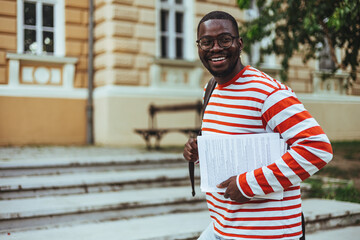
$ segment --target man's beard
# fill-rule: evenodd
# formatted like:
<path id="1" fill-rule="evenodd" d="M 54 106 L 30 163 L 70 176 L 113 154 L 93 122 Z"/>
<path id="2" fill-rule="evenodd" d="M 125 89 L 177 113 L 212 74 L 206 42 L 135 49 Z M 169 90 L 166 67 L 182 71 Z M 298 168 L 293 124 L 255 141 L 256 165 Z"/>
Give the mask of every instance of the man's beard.
<path id="1" fill-rule="evenodd" d="M 240 55 L 241 51 L 239 47 L 234 53 L 233 51 L 231 55 L 227 54 L 227 57 L 232 57 L 237 56 L 236 62 L 235 60 L 232 65 L 229 66 L 226 70 L 222 71 L 215 71 L 211 69 L 210 65 L 205 66 L 204 61 L 206 62 L 207 60 L 208 59 L 212 57 L 210 56 L 208 56 L 207 59 L 203 59 L 202 60 L 204 65 L 211 74 L 215 77 L 222 78 L 220 77 L 225 77 L 230 74 L 231 74 L 234 69 L 238 63 L 240 58 Z"/>
<path id="2" fill-rule="evenodd" d="M 218 71 L 214 71 L 210 68 L 212 67 L 207 68 L 210 73 L 215 77 L 222 78 L 220 77 L 224 77 L 228 75 L 233 71 L 237 64 L 239 60 L 239 57 L 236 62 L 230 66 L 225 70 L 220 72 Z"/>

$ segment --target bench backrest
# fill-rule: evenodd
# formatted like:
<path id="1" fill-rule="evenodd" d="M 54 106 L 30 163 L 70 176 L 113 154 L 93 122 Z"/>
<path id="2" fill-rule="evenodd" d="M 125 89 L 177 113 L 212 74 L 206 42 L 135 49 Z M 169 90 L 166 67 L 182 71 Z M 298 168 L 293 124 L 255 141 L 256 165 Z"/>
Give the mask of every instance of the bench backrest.
<path id="1" fill-rule="evenodd" d="M 199 101 L 192 103 L 177 104 L 169 105 L 155 106 L 157 105 L 151 104 L 149 107 L 149 112 L 150 118 L 149 127 L 151 128 L 155 128 L 156 123 L 154 120 L 156 114 L 160 112 L 170 112 L 189 111 L 196 111 L 198 115 L 199 120 L 200 122 L 200 117 L 202 109 L 202 103 L 199 99 Z"/>

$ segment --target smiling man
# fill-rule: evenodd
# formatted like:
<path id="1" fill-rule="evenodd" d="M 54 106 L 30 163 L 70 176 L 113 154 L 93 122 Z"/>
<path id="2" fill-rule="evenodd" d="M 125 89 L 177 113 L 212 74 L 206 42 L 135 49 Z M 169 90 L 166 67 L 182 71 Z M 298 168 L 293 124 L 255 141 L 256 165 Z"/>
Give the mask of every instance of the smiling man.
<path id="1" fill-rule="evenodd" d="M 229 24 L 229 20 L 225 21 L 217 19 L 210 19 L 210 20 L 201 22 L 198 29 L 198 38 L 197 43 L 199 47 L 199 56 L 203 64 L 215 78 L 219 84 L 223 84 L 227 82 L 244 68 L 239 57 L 242 49 L 242 39 L 238 36 L 237 25 Z"/>
<path id="2" fill-rule="evenodd" d="M 289 146 L 288 151 L 280 158 L 270 165 L 234 176 L 219 184 L 218 187 L 226 189 L 225 193 L 206 193 L 207 203 L 212 221 L 207 229 L 201 235 L 199 239 L 203 240 L 222 239 L 298 239 L 303 236 L 301 213 L 301 205 L 300 182 L 312 175 L 328 163 L 332 158 L 332 150 L 330 142 L 321 128 L 304 107 L 290 88 L 251 66 L 244 66 L 241 62 L 240 54 L 244 43 L 239 35 L 237 22 L 232 16 L 225 12 L 215 11 L 204 16 L 199 23 L 197 35 L 198 53 L 203 64 L 214 77 L 216 84 L 205 110 L 202 125 L 202 134 L 225 135 L 268 133 L 278 132 Z M 194 162 L 198 160 L 197 139 L 189 139 L 185 146 L 183 155 L 187 161 Z M 265 195 L 277 191 L 284 191 L 283 200 L 273 200 L 269 199 L 257 200 L 253 197 Z"/>

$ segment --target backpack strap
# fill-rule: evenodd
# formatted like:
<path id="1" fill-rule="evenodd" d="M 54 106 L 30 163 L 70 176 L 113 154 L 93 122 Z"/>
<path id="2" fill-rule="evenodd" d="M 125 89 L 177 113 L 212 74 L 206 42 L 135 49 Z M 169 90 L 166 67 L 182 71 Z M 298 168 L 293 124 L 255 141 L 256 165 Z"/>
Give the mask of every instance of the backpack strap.
<path id="1" fill-rule="evenodd" d="M 212 77 L 209 81 L 205 92 L 204 101 L 201 114 L 202 118 L 203 118 L 206 107 L 209 101 L 211 95 L 216 85 L 216 80 L 213 78 Z M 200 134 L 201 136 L 201 133 Z"/>
<path id="2" fill-rule="evenodd" d="M 216 80 L 213 78 L 211 78 L 208 83 L 206 89 L 204 99 L 204 101 L 201 113 L 202 118 L 202 120 L 204 115 L 205 109 L 209 101 L 211 95 L 216 85 Z M 195 191 L 194 168 L 194 162 L 189 162 L 189 174 L 191 183 L 192 191 L 192 196 L 195 196 Z M 201 131 L 200 129 L 199 135 L 201 135 Z"/>

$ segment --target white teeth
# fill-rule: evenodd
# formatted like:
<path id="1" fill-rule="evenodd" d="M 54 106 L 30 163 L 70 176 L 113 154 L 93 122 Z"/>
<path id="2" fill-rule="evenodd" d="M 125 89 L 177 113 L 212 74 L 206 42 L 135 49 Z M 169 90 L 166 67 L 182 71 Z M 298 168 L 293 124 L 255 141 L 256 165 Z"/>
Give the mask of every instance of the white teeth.
<path id="1" fill-rule="evenodd" d="M 213 58 L 211 59 L 213 62 L 225 60 L 225 57 L 220 57 L 216 58 Z"/>

